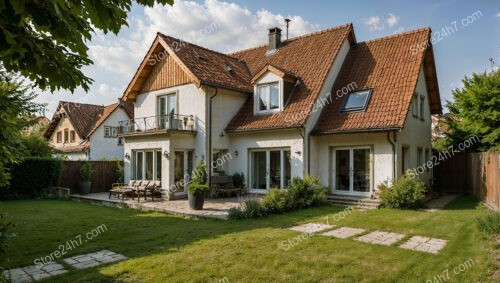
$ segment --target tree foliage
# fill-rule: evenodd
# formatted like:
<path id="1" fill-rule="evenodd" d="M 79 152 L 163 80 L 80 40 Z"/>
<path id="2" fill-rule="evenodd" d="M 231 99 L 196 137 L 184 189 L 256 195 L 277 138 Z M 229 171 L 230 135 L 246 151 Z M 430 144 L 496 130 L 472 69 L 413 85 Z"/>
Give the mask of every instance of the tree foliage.
<path id="1" fill-rule="evenodd" d="M 0 187 L 7 185 L 10 177 L 8 166 L 19 162 L 23 155 L 25 149 L 22 143 L 21 130 L 24 126 L 29 126 L 31 119 L 26 119 L 26 117 L 31 117 L 42 109 L 42 106 L 32 101 L 37 95 L 29 89 L 32 87 L 19 78 L 11 75 L 3 71 L 0 71 L 0 124 L 2 128 L 0 138 Z"/>
<path id="2" fill-rule="evenodd" d="M 118 33 L 122 26 L 127 26 L 127 15 L 134 2 L 151 8 L 155 3 L 164 4 L 173 4 L 173 0 L 91 0 L 0 0 L 0 30 L 0 61 L 7 71 L 18 73 L 29 79 L 42 89 L 48 89 L 52 91 L 62 89 L 73 91 L 80 85 L 86 92 L 93 80 L 82 73 L 81 68 L 93 63 L 89 58 L 86 44 L 97 31 Z"/>
<path id="3" fill-rule="evenodd" d="M 464 87 L 453 91 L 454 102 L 448 102 L 448 107 L 451 114 L 447 121 L 448 126 L 447 139 L 451 145 L 456 145 L 471 137 L 477 136 L 480 141 L 467 149 L 471 151 L 476 150 L 483 151 L 500 149 L 500 69 L 489 73 L 473 74 L 472 77 L 466 77 L 462 80 Z"/>

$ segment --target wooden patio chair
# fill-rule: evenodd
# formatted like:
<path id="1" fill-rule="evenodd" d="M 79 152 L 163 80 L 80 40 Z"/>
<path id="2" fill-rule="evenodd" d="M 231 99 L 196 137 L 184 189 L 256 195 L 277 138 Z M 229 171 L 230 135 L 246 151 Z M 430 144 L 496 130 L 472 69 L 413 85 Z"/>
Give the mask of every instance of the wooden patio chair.
<path id="1" fill-rule="evenodd" d="M 138 184 L 136 184 L 134 191 L 136 193 L 138 202 L 140 201 L 141 194 L 142 196 L 143 194 L 146 200 L 146 189 L 151 181 L 149 180 L 143 180 Z"/>
<path id="2" fill-rule="evenodd" d="M 123 202 L 126 196 L 133 196 L 134 194 L 134 187 L 137 182 L 136 180 L 130 180 L 128 184 L 120 183 L 116 183 L 112 184 L 112 188 L 109 192 L 109 197 L 107 198 L 111 198 L 112 195 L 116 197 L 120 197 L 121 196 Z"/>
<path id="3" fill-rule="evenodd" d="M 148 185 L 145 190 L 145 200 L 148 195 L 151 196 L 153 203 L 155 195 L 160 198 L 161 198 L 161 181 L 157 180 L 158 181 L 151 181 Z"/>

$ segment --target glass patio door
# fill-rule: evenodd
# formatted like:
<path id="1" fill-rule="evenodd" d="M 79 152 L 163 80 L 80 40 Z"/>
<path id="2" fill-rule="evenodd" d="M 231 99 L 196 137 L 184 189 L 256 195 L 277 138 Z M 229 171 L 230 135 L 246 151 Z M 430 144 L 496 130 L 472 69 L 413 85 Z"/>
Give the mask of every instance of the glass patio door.
<path id="1" fill-rule="evenodd" d="M 176 186 L 178 192 L 186 192 L 186 184 L 189 184 L 191 177 L 193 169 L 193 150 L 175 150 L 174 167 L 174 183 Z"/>
<path id="2" fill-rule="evenodd" d="M 333 160 L 333 193 L 353 195 L 369 195 L 371 190 L 371 149 L 368 147 L 351 147 L 349 148 L 340 148 L 334 149 L 332 158 Z"/>
<path id="3" fill-rule="evenodd" d="M 165 95 L 157 97 L 157 107 L 158 125 L 160 129 L 165 129 L 167 125 L 167 121 L 171 120 L 174 116 L 176 107 L 176 95 L 174 94 L 168 94 L 170 95 Z"/>
<path id="4" fill-rule="evenodd" d="M 263 191 L 268 190 L 271 188 L 283 188 L 287 187 L 289 182 L 291 179 L 291 153 L 289 149 L 272 148 L 270 149 L 259 149 L 250 151 L 250 182 L 251 190 Z"/>

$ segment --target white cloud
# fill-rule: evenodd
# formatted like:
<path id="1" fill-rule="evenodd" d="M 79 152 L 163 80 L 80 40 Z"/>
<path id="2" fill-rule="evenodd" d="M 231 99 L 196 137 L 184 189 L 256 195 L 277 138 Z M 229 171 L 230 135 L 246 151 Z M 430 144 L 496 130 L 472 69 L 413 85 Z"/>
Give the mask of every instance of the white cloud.
<path id="1" fill-rule="evenodd" d="M 254 13 L 247 9 L 236 4 L 215 0 L 207 0 L 203 3 L 187 1 L 175 1 L 173 6 L 156 5 L 152 8 L 144 8 L 144 17 L 136 19 L 131 24 L 130 30 L 131 32 L 127 38 L 119 38 L 112 36 L 97 36 L 95 41 L 91 43 L 89 53 L 96 64 L 110 71 L 121 74 L 127 78 L 131 77 L 158 32 L 225 53 L 256 46 L 265 43 L 267 39 L 267 29 L 276 26 L 280 27 L 284 30 L 284 18 L 290 18 L 290 37 L 296 36 L 315 31 L 319 29 L 319 25 L 313 24 L 298 16 L 275 14 L 263 9 Z"/>
<path id="2" fill-rule="evenodd" d="M 399 17 L 391 13 L 389 13 L 387 18 L 385 20 L 389 27 L 393 27 L 394 26 L 398 23 L 399 19 Z"/>
<path id="3" fill-rule="evenodd" d="M 381 20 L 379 16 L 372 16 L 371 18 L 365 19 L 363 23 L 368 26 L 369 30 L 372 31 L 377 31 L 382 30 L 384 29 L 384 25 L 381 22 Z"/>
<path id="4" fill-rule="evenodd" d="M 500 17 L 500 13 L 499 11 L 496 15 L 496 17 Z"/>
<path id="5" fill-rule="evenodd" d="M 363 24 L 367 26 L 370 32 L 371 31 L 381 31 L 385 30 L 386 25 L 390 28 L 396 27 L 399 21 L 400 17 L 392 13 L 388 13 L 387 17 L 374 16 L 367 18 L 363 20 Z M 397 31 L 401 29 L 401 27 L 400 26 L 397 30 Z"/>

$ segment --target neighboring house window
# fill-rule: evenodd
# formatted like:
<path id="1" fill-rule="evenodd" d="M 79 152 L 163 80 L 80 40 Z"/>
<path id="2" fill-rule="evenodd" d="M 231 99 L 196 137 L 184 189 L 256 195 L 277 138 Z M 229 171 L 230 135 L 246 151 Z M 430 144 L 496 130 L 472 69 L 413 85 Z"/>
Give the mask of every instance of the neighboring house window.
<path id="1" fill-rule="evenodd" d="M 228 165 L 228 161 L 231 159 L 231 155 L 229 153 L 227 149 L 214 149 L 212 163 L 213 173 L 218 173 L 227 172 Z"/>
<path id="2" fill-rule="evenodd" d="M 259 113 L 265 113 L 279 111 L 282 109 L 281 105 L 280 92 L 279 83 L 275 83 L 260 85 L 257 86 L 258 107 L 257 109 Z"/>
<path id="3" fill-rule="evenodd" d="M 368 104 L 372 90 L 370 89 L 364 89 L 366 90 L 361 90 L 350 92 L 344 101 L 344 103 L 342 107 L 342 112 L 361 111 L 365 111 Z"/>
<path id="4" fill-rule="evenodd" d="M 415 93 L 412 99 L 412 113 L 414 117 L 418 117 L 418 95 L 419 94 Z"/>
<path id="5" fill-rule="evenodd" d="M 72 130 L 70 132 L 70 142 L 73 143 L 76 141 L 76 137 L 75 132 L 76 131 Z"/>
<path id="6" fill-rule="evenodd" d="M 64 129 L 64 143 L 68 143 L 69 141 L 69 129 Z"/>
<path id="7" fill-rule="evenodd" d="M 417 93 L 415 93 L 412 100 L 412 113 L 414 117 L 424 120 L 425 100 L 425 96 L 421 94 Z"/>
<path id="8" fill-rule="evenodd" d="M 425 161 L 426 163 L 431 160 L 430 153 L 430 152 L 429 148 L 426 148 L 425 151 Z M 424 167 L 428 172 L 429 168 L 428 166 L 424 166 Z"/>
<path id="9" fill-rule="evenodd" d="M 112 138 L 117 137 L 117 127 L 104 126 L 104 137 L 108 138 Z"/>
<path id="10" fill-rule="evenodd" d="M 424 108 L 425 110 L 424 104 L 425 106 L 425 98 L 422 94 L 422 96 L 420 96 L 420 109 L 419 113 L 420 115 L 420 119 L 424 119 Z"/>
<path id="11" fill-rule="evenodd" d="M 420 166 L 422 166 L 424 162 L 423 148 L 419 147 L 417 149 L 417 167 Z"/>
<path id="12" fill-rule="evenodd" d="M 104 127 L 104 137 L 111 137 L 111 127 Z"/>
<path id="13" fill-rule="evenodd" d="M 62 143 L 62 132 L 60 131 L 59 130 L 56 134 L 56 139 L 57 143 Z"/>
<path id="14" fill-rule="evenodd" d="M 117 141 L 117 145 L 119 145 L 119 146 L 123 145 L 123 138 L 121 137 L 119 137 Z"/>

